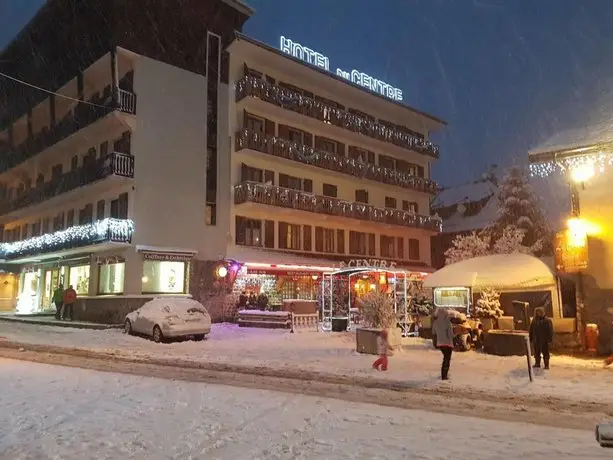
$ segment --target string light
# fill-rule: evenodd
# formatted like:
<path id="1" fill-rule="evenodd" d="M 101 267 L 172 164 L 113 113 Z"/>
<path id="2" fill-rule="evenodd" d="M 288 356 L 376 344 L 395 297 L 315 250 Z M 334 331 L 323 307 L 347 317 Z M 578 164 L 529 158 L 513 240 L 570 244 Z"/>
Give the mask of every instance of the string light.
<path id="1" fill-rule="evenodd" d="M 431 142 L 424 139 L 385 125 L 374 120 L 363 117 L 303 95 L 296 91 L 271 84 L 264 80 L 249 75 L 244 77 L 236 83 L 236 98 L 237 102 L 248 96 L 255 97 L 278 106 L 306 115 L 343 128 L 361 134 L 436 158 L 439 158 L 439 147 Z"/>
<path id="2" fill-rule="evenodd" d="M 64 230 L 15 242 L 0 244 L 0 255 L 7 259 L 72 248 L 109 241 L 130 243 L 134 229 L 134 224 L 132 220 L 124 219 L 107 218 L 90 224 L 70 227 Z"/>
<path id="3" fill-rule="evenodd" d="M 543 178 L 558 174 L 568 174 L 575 170 L 584 170 L 588 168 L 596 172 L 603 172 L 606 167 L 613 165 L 613 154 L 609 153 L 597 152 L 599 153 L 588 154 L 579 156 L 569 157 L 543 163 L 530 164 L 530 173 L 532 177 L 538 177 Z"/>

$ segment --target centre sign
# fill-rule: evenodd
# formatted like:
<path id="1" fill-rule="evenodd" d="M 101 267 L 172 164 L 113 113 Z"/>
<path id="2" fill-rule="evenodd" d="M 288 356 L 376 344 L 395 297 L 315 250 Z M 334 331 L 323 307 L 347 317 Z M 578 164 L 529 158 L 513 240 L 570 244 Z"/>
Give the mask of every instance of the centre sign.
<path id="1" fill-rule="evenodd" d="M 336 75 L 346 79 L 357 85 L 361 86 L 371 91 L 396 101 L 403 101 L 403 94 L 402 90 L 392 86 L 385 82 L 355 69 L 348 71 L 338 68 L 336 68 Z M 280 40 L 280 50 L 285 53 L 293 57 L 304 61 L 314 66 L 330 72 L 330 59 L 326 56 L 314 50 L 295 42 L 281 35 Z"/>
<path id="2" fill-rule="evenodd" d="M 340 265 L 340 269 L 347 268 L 371 268 L 386 269 L 384 268 L 393 269 L 396 267 L 396 262 L 379 259 L 351 259 L 347 263 L 341 262 Z"/>

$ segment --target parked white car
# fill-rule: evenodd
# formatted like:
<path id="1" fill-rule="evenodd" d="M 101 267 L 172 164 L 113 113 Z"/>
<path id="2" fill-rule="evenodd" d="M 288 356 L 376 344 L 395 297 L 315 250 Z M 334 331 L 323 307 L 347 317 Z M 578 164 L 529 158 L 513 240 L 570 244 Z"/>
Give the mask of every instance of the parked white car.
<path id="1" fill-rule="evenodd" d="M 155 298 L 146 303 L 140 308 L 127 314 L 124 323 L 124 332 L 128 334 L 136 334 L 151 337 L 157 344 L 165 339 L 184 338 L 191 337 L 195 340 L 203 340 L 206 335 L 210 333 L 211 327 L 211 318 L 205 307 L 199 302 L 192 299 L 181 297 Z"/>

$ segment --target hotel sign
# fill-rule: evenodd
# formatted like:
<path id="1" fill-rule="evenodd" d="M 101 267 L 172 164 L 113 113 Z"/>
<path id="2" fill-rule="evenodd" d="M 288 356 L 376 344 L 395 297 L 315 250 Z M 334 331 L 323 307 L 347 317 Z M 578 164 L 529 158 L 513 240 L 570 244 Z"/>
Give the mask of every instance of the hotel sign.
<path id="1" fill-rule="evenodd" d="M 340 264 L 340 268 L 370 268 L 393 269 L 397 266 L 396 262 L 383 260 L 379 259 L 353 259 L 355 260 L 350 260 L 346 263 L 342 262 Z"/>
<path id="2" fill-rule="evenodd" d="M 336 75 L 346 79 L 375 93 L 396 101 L 403 101 L 403 93 L 401 89 L 394 87 L 383 81 L 355 69 L 348 71 L 338 68 L 336 68 Z M 293 57 L 304 61 L 314 66 L 330 72 L 330 61 L 328 57 L 314 50 L 295 42 L 281 35 L 280 40 L 280 50 L 285 53 Z"/>

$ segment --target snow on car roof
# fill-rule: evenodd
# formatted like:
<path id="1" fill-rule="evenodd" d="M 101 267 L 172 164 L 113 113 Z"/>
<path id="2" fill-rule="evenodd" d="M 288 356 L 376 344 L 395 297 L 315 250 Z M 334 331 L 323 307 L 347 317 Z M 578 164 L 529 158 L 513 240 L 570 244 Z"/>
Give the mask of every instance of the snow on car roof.
<path id="1" fill-rule="evenodd" d="M 199 302 L 191 298 L 183 297 L 160 297 L 147 302 L 140 308 L 144 308 L 154 310 L 161 310 L 167 307 L 176 310 L 186 310 L 190 308 L 198 308 L 202 309 L 206 311 L 206 308 Z"/>

